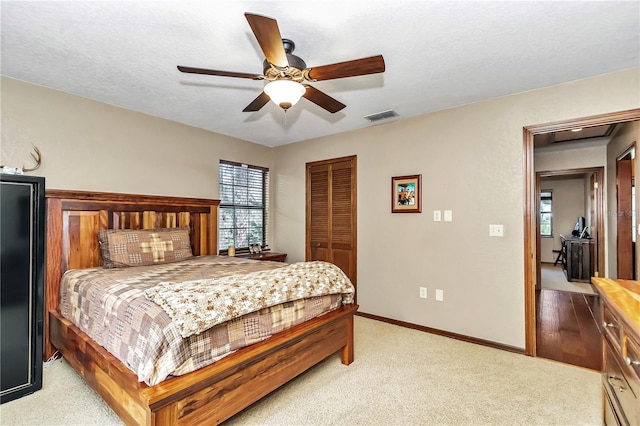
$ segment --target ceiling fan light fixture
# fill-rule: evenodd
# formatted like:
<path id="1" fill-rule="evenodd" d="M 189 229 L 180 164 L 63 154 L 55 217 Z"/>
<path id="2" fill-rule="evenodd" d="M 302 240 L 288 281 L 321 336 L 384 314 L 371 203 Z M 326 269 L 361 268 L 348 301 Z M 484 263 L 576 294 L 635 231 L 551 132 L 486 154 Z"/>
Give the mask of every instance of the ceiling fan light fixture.
<path id="1" fill-rule="evenodd" d="M 282 38 L 276 20 L 268 17 L 245 12 L 246 19 L 264 55 L 263 74 L 258 74 L 235 72 L 211 69 L 177 66 L 180 72 L 186 73 L 250 79 L 264 81 L 266 84 L 263 91 L 243 109 L 243 112 L 257 112 L 271 101 L 286 111 L 295 104 L 303 97 L 332 114 L 342 110 L 346 105 L 306 83 L 381 73 L 385 71 L 385 62 L 383 56 L 379 55 L 308 68 L 303 59 L 293 54 L 295 44 L 292 40 Z"/>
<path id="2" fill-rule="evenodd" d="M 264 88 L 264 91 L 275 104 L 286 110 L 297 103 L 304 94 L 306 89 L 302 84 L 292 80 L 277 80 L 268 83 Z"/>

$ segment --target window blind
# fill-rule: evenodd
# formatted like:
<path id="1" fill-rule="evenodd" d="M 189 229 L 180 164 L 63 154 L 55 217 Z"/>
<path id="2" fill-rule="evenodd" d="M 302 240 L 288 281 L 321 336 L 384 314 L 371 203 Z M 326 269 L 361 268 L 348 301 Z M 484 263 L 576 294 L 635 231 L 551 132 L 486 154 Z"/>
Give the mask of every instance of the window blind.
<path id="1" fill-rule="evenodd" d="M 268 168 L 220 160 L 219 171 L 219 194 L 220 200 L 218 230 L 219 228 L 218 248 L 220 253 L 225 254 L 230 245 L 234 245 L 237 251 L 248 251 L 249 245 L 259 244 L 264 249 L 268 244 L 268 198 L 269 177 Z"/>

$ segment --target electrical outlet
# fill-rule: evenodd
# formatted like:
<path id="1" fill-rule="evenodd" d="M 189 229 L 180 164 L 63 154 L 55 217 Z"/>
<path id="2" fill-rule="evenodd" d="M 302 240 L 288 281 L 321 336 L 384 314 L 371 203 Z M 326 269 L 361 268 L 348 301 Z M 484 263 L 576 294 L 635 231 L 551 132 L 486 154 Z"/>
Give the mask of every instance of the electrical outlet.
<path id="1" fill-rule="evenodd" d="M 444 297 L 444 295 L 443 290 L 439 289 L 436 289 L 435 292 L 435 300 L 438 301 L 443 301 Z"/>
<path id="2" fill-rule="evenodd" d="M 434 210 L 433 213 L 433 220 L 438 222 L 441 221 L 441 210 Z"/>
<path id="3" fill-rule="evenodd" d="M 426 299 L 427 297 L 427 288 L 425 287 L 420 287 L 419 290 L 419 297 L 422 298 Z"/>
<path id="4" fill-rule="evenodd" d="M 490 236 L 499 237 L 503 237 L 504 232 L 503 227 L 503 225 L 499 224 L 490 224 L 489 227 L 489 234 Z"/>

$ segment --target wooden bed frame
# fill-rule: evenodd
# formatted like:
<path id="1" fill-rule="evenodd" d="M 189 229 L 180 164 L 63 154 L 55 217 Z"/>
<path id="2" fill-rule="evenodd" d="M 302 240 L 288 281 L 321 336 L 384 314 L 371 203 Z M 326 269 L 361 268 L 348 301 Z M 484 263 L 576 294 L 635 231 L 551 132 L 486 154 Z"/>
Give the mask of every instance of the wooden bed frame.
<path id="1" fill-rule="evenodd" d="M 47 271 L 45 301 L 48 314 L 45 326 L 45 360 L 58 350 L 127 425 L 185 425 L 216 424 L 227 419 L 329 356 L 340 351 L 342 363 L 348 365 L 354 360 L 353 319 L 358 305 L 348 305 L 277 334 L 266 340 L 242 349 L 206 367 L 185 375 L 172 378 L 153 386 L 138 382 L 134 373 L 59 313 L 58 299 L 61 276 L 66 270 L 99 266 L 101 262 L 96 232 L 101 229 L 139 229 L 190 226 L 193 255 L 217 254 L 217 200 L 108 193 L 50 190 L 46 192 L 47 204 Z"/>

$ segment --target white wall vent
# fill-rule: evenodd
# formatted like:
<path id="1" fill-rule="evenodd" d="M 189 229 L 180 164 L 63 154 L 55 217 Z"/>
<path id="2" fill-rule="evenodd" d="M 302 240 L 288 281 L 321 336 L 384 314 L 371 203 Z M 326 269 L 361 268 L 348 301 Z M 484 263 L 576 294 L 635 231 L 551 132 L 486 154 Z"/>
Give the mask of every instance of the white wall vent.
<path id="1" fill-rule="evenodd" d="M 386 110 L 388 111 L 384 111 L 366 116 L 364 118 L 368 120 L 369 122 L 373 122 L 391 118 L 399 116 L 394 110 Z"/>

